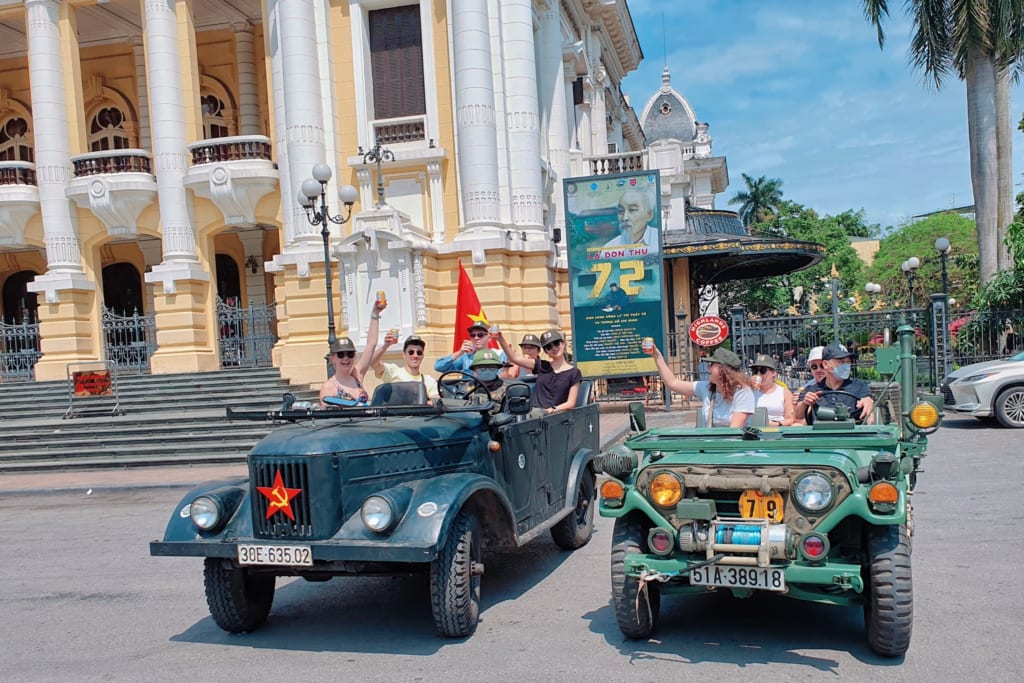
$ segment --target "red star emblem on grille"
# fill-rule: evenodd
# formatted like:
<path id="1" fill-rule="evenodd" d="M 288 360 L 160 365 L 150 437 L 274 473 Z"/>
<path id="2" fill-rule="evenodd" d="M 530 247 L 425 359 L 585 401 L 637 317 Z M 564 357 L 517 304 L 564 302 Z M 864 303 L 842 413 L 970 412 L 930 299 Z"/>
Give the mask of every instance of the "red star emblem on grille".
<path id="1" fill-rule="evenodd" d="M 302 489 L 285 488 L 280 471 L 276 471 L 274 481 L 273 487 L 257 487 L 257 489 L 268 501 L 266 518 L 269 518 L 279 511 L 283 512 L 290 520 L 295 521 L 294 513 L 291 508 L 291 500 L 296 496 L 301 493 Z"/>

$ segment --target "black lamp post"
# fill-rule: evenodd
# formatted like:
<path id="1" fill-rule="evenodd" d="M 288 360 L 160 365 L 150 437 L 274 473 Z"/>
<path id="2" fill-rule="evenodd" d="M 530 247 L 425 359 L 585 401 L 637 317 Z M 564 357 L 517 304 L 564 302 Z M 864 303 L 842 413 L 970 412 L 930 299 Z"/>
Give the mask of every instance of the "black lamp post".
<path id="1" fill-rule="evenodd" d="M 308 221 L 312 226 L 320 225 L 324 252 L 328 323 L 328 353 L 337 340 L 334 318 L 331 263 L 329 250 L 330 224 L 344 225 L 350 218 L 352 207 L 358 196 L 357 190 L 349 184 L 339 188 L 339 197 L 345 208 L 345 216 L 331 215 L 326 200 L 326 188 L 332 174 L 330 167 L 323 163 L 313 166 L 312 176 L 303 181 L 299 198 L 300 205 L 305 209 Z"/>
<path id="2" fill-rule="evenodd" d="M 915 271 L 920 265 L 920 260 L 916 257 L 911 257 L 901 264 L 901 268 L 906 276 L 908 281 L 909 301 L 909 308 L 913 309 L 915 307 L 914 292 L 914 287 Z"/>
<path id="3" fill-rule="evenodd" d="M 384 188 L 382 170 L 382 163 L 385 161 L 395 161 L 394 155 L 389 149 L 382 147 L 379 138 L 375 143 L 374 147 L 364 153 L 362 147 L 359 147 L 357 152 L 363 159 L 363 164 L 375 163 L 377 167 L 377 202 L 376 207 L 381 207 L 384 203 Z"/>
<path id="4" fill-rule="evenodd" d="M 951 242 L 945 237 L 936 238 L 934 245 L 936 249 L 940 254 L 941 264 L 942 292 L 948 296 L 947 256 L 951 248 Z"/>

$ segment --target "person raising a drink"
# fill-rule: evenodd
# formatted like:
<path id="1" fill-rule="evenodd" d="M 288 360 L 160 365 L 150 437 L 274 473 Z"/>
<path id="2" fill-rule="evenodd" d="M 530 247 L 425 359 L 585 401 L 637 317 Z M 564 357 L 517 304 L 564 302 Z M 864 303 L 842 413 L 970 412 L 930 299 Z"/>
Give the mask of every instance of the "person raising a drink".
<path id="1" fill-rule="evenodd" d="M 720 347 L 710 356 L 705 359 L 709 366 L 709 380 L 687 381 L 678 379 L 668 365 L 661 352 L 654 343 L 642 345 L 643 352 L 653 357 L 664 385 L 673 392 L 686 396 L 692 396 L 701 401 L 705 422 L 708 427 L 743 427 L 755 409 L 755 399 L 751 379 L 742 371 L 742 364 L 738 356 L 730 350 Z"/>

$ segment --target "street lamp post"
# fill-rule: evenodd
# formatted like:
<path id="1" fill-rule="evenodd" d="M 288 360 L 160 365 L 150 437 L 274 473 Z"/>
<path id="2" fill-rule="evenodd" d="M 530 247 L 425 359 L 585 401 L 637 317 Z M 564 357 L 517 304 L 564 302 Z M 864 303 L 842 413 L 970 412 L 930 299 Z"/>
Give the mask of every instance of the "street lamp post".
<path id="1" fill-rule="evenodd" d="M 941 263 L 942 292 L 948 296 L 947 256 L 951 248 L 950 241 L 945 237 L 941 237 L 935 240 L 934 246 L 940 255 Z"/>
<path id="2" fill-rule="evenodd" d="M 381 207 L 384 203 L 384 188 L 382 170 L 382 165 L 384 161 L 395 161 L 394 155 L 389 149 L 382 147 L 379 138 L 370 150 L 364 152 L 360 146 L 357 153 L 362 157 L 364 164 L 375 163 L 377 167 L 377 202 L 376 207 Z"/>
<path id="3" fill-rule="evenodd" d="M 331 262 L 329 249 L 330 224 L 342 225 L 351 218 L 352 207 L 358 196 L 357 190 L 352 185 L 345 185 L 339 188 L 339 197 L 345 208 L 345 215 L 331 215 L 326 199 L 326 188 L 332 174 L 330 167 L 323 163 L 314 165 L 311 176 L 302 182 L 299 198 L 300 205 L 305 209 L 309 223 L 314 226 L 322 226 L 321 233 L 324 252 L 328 322 L 328 353 L 337 340 L 334 317 Z"/>
<path id="4" fill-rule="evenodd" d="M 912 309 L 915 307 L 914 292 L 914 282 L 916 269 L 920 266 L 920 260 L 916 257 L 912 256 L 901 264 L 901 268 L 906 276 L 908 282 L 909 302 L 909 308 Z"/>

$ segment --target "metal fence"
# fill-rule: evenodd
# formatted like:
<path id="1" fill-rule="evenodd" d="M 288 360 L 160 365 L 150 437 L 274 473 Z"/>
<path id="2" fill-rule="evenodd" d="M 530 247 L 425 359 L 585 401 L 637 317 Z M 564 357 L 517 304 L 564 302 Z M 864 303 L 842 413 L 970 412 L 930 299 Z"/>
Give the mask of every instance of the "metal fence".
<path id="1" fill-rule="evenodd" d="M 39 334 L 39 326 L 38 322 L 7 323 L 0 320 L 0 381 L 8 382 L 15 381 L 32 381 L 34 377 L 34 366 L 41 356 Z"/>
<path id="2" fill-rule="evenodd" d="M 272 304 L 257 307 L 251 300 L 247 308 L 240 307 L 236 299 L 232 297 L 226 301 L 218 298 L 216 311 L 219 334 L 219 354 L 222 367 L 270 367 L 272 363 L 272 348 L 277 341 L 276 330 L 276 306 Z"/>
<path id="3" fill-rule="evenodd" d="M 120 315 L 103 306 L 101 320 L 104 344 L 104 356 L 108 363 L 120 374 L 132 373 L 141 375 L 150 372 L 150 359 L 156 350 L 156 327 L 154 314 L 140 315 L 136 309 L 131 316 Z"/>

